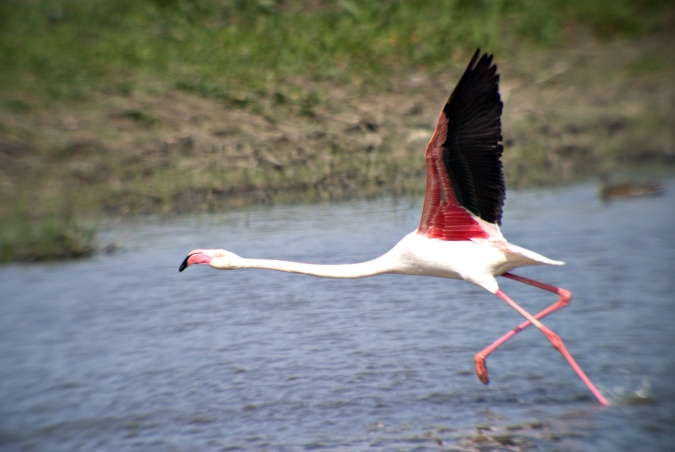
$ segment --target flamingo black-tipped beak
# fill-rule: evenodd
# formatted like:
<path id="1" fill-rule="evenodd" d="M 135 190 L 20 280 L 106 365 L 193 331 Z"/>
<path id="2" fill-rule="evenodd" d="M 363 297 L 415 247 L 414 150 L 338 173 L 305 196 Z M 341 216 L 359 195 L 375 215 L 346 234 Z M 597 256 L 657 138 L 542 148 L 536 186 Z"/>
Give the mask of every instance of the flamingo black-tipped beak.
<path id="1" fill-rule="evenodd" d="M 188 261 L 190 257 L 190 255 L 188 255 L 181 264 L 179 268 L 179 272 L 183 272 L 189 265 Z"/>
<path id="2" fill-rule="evenodd" d="M 191 265 L 200 264 L 209 264 L 215 255 L 215 250 L 192 250 L 187 256 L 180 266 L 178 271 L 181 272 Z"/>

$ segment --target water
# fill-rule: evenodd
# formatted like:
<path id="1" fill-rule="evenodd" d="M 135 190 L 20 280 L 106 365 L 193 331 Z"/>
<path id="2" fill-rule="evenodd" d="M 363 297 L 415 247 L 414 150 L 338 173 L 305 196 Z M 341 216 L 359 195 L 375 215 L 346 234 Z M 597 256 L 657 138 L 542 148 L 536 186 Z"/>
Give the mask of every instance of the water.
<path id="1" fill-rule="evenodd" d="M 280 207 L 201 217 L 118 225 L 104 232 L 104 240 L 126 240 L 120 253 L 75 262 L 0 266 L 0 450 L 332 450 L 666 450 L 675 443 L 675 364 L 674 341 L 675 185 L 671 180 L 665 197 L 598 204 L 595 186 L 583 185 L 559 191 L 511 192 L 502 229 L 510 241 L 567 263 L 566 267 L 532 267 L 518 273 L 569 288 L 576 296 L 572 304 L 544 322 L 563 337 L 572 353 L 614 406 L 603 409 L 538 331 L 524 331 L 489 358 L 490 386 L 480 385 L 473 372 L 473 355 L 522 320 L 495 296 L 461 281 L 390 275 L 358 280 L 331 280 L 257 270 L 221 272 L 200 265 L 180 274 L 176 271 L 186 252 L 197 247 L 225 247 L 243 256 L 280 258 L 325 263 L 364 260 L 384 252 L 417 225 L 420 200 L 385 200 L 313 206 Z M 552 295 L 503 279 L 502 288 L 533 313 L 554 301 Z"/>

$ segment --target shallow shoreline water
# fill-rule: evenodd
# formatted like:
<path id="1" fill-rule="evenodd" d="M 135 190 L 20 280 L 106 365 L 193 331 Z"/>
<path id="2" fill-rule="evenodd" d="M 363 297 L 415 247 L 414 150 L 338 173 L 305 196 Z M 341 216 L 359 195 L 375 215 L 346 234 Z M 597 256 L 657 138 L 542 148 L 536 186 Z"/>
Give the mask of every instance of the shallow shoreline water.
<path id="1" fill-rule="evenodd" d="M 525 330 L 487 360 L 492 384 L 480 385 L 473 372 L 473 354 L 520 322 L 519 316 L 490 294 L 461 281 L 391 275 L 353 281 L 328 280 L 263 271 L 220 272 L 200 266 L 179 274 L 177 268 L 187 251 L 201 247 L 225 247 L 241 255 L 321 262 L 351 262 L 375 257 L 416 227 L 421 201 L 401 199 L 253 209 L 226 214 L 125 223 L 101 232 L 112 240 L 127 238 L 119 253 L 64 263 L 4 265 L 0 271 L 0 450 L 364 450 L 528 450 L 665 450 L 675 439 L 671 431 L 675 413 L 672 295 L 675 285 L 667 270 L 675 259 L 675 248 L 671 235 L 675 181 L 668 180 L 665 196 L 600 204 L 594 186 L 582 185 L 552 190 L 529 190 L 509 195 L 502 229 L 509 241 L 568 263 L 564 266 L 521 269 L 523 275 L 568 288 L 576 296 L 571 305 L 543 322 L 562 336 L 574 357 L 615 406 L 602 409 L 568 366 L 536 330 Z M 505 291 L 533 312 L 555 301 L 552 297 L 511 281 L 500 280 Z"/>

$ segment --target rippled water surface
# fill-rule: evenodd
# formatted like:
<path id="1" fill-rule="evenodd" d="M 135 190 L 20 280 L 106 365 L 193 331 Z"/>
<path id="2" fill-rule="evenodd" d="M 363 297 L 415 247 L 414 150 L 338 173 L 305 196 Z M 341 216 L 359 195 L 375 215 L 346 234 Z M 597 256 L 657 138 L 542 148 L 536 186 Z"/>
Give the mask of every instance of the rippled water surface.
<path id="1" fill-rule="evenodd" d="M 384 252 L 417 226 L 420 200 L 384 200 L 313 206 L 282 207 L 166 221 L 148 220 L 104 230 L 103 240 L 124 240 L 122 251 L 72 263 L 0 266 L 0 450 L 478 450 L 666 450 L 674 444 L 675 406 L 675 237 L 675 184 L 671 179 L 664 197 L 599 204 L 594 186 L 582 185 L 562 190 L 510 193 L 502 230 L 512 242 L 568 263 L 563 267 L 525 268 L 518 273 L 571 289 L 575 302 L 544 322 L 563 337 L 577 360 L 614 405 L 602 409 L 561 357 L 535 329 L 521 333 L 487 360 L 492 384 L 484 387 L 473 374 L 473 355 L 522 320 L 495 296 L 461 281 L 389 275 L 360 280 L 330 280 L 258 270 L 223 272 L 200 266 L 178 274 L 178 265 L 190 249 L 225 247 L 241 255 L 327 263 L 365 260 Z M 556 300 L 551 295 L 505 279 L 501 287 L 533 313 Z"/>

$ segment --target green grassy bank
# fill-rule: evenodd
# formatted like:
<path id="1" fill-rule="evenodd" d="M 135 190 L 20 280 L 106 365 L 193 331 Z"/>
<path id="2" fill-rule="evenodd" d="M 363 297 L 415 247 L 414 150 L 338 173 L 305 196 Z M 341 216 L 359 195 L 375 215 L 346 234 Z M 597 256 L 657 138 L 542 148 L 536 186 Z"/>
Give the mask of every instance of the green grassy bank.
<path id="1" fill-rule="evenodd" d="M 513 1 L 366 1 L 68 0 L 7 0 L 0 5 L 0 261 L 79 257 L 94 253 L 96 224 L 110 217 L 148 212 L 168 214 L 231 208 L 254 202 L 296 202 L 422 192 L 423 183 L 422 153 L 438 112 L 476 46 L 496 54 L 502 77 L 507 180 L 512 187 L 571 181 L 625 162 L 673 163 L 675 52 L 672 48 L 675 8 L 670 1 L 531 0 Z"/>

